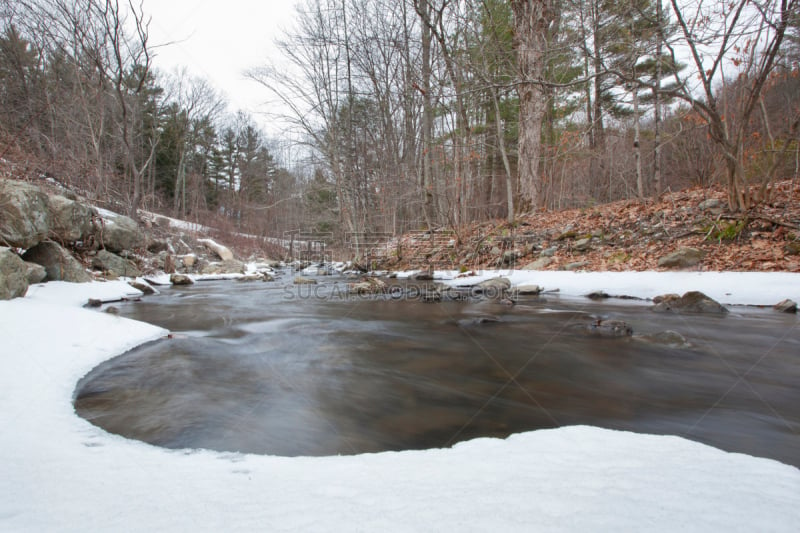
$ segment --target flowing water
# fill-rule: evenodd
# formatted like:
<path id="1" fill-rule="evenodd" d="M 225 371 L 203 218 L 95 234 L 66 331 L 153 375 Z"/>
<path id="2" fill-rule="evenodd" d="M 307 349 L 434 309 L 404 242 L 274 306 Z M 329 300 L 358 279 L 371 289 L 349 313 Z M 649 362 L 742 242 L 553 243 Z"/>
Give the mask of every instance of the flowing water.
<path id="1" fill-rule="evenodd" d="M 140 302 L 119 304 L 120 315 L 167 327 L 174 337 L 149 344 L 100 365 L 77 384 L 75 406 L 80 415 L 108 431 L 169 448 L 199 448 L 292 456 L 345 454 L 438 447 L 481 436 L 504 437 L 514 432 L 579 424 L 650 433 L 679 435 L 726 450 L 773 458 L 800 467 L 800 319 L 768 310 L 735 307 L 728 316 L 656 314 L 644 303 L 560 298 L 554 295 L 522 298 L 513 307 L 492 301 L 449 301 L 425 304 L 411 287 L 384 297 L 347 297 L 342 281 L 322 277 L 318 286 L 287 286 L 281 283 L 204 282 L 185 288 L 169 288 Z M 597 318 L 623 320 L 633 328 L 633 337 L 611 338 L 592 335 L 588 325 Z M 646 337 L 669 330 L 681 333 L 687 343 L 659 344 Z"/>

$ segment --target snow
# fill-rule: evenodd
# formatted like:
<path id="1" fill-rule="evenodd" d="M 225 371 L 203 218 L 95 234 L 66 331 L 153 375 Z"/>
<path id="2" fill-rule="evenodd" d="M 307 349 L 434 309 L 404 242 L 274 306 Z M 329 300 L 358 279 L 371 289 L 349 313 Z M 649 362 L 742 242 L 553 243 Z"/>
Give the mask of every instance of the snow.
<path id="1" fill-rule="evenodd" d="M 558 531 L 637 530 L 660 531 L 796 531 L 800 520 L 800 470 L 775 461 L 725 452 L 677 437 L 644 435 L 578 426 L 518 434 L 505 439 L 478 439 L 441 449 L 320 458 L 289 458 L 189 450 L 167 450 L 106 433 L 75 415 L 71 403 L 75 383 L 96 365 L 139 344 L 164 337 L 168 332 L 154 326 L 78 307 L 90 297 L 110 300 L 129 295 L 133 289 L 121 283 L 51 284 L 35 287 L 27 298 L 0 302 L 0 428 L 0 531 L 188 531 L 433 531 Z M 615 292 L 636 288 L 643 293 L 680 292 L 693 277 L 634 276 L 624 283 L 613 276 L 543 278 L 537 273 L 510 274 L 515 283 L 532 282 L 560 288 L 562 293 L 573 294 L 599 289 Z M 797 280 L 779 275 L 728 277 L 704 273 L 702 289 L 725 287 L 735 302 L 756 293 L 772 295 L 770 285 L 780 285 L 782 297 L 797 295 Z M 758 281 L 761 287 L 739 287 Z"/>
<path id="2" fill-rule="evenodd" d="M 556 291 L 565 296 L 582 296 L 601 290 L 613 296 L 629 296 L 648 299 L 667 293 L 683 294 L 689 291 L 700 291 L 725 305 L 773 305 L 787 298 L 800 302 L 800 273 L 748 272 L 599 272 L 493 270 L 476 272 L 474 276 L 461 277 L 457 271 L 436 271 L 434 278 L 449 286 L 470 286 L 485 280 L 501 276 L 509 279 L 514 287 L 536 283 L 546 291 Z M 398 278 L 408 278 L 418 270 L 398 273 Z"/>

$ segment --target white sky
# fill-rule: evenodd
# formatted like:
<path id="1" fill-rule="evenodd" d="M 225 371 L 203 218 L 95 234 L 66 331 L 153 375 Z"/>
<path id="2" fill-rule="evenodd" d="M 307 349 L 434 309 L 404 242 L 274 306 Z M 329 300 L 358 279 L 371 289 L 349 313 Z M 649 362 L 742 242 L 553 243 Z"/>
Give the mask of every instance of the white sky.
<path id="1" fill-rule="evenodd" d="M 265 120 L 256 114 L 266 110 L 264 103 L 271 97 L 264 88 L 244 78 L 243 70 L 266 64 L 278 56 L 273 42 L 283 30 L 291 26 L 297 0 L 226 0 L 222 3 L 218 0 L 143 0 L 143 10 L 152 18 L 150 26 L 150 46 L 173 43 L 156 49 L 155 67 L 168 72 L 176 68 L 186 67 L 190 75 L 205 78 L 226 95 L 231 112 L 241 109 L 251 113 L 261 125 L 265 125 Z M 276 131 L 266 127 L 271 135 Z"/>

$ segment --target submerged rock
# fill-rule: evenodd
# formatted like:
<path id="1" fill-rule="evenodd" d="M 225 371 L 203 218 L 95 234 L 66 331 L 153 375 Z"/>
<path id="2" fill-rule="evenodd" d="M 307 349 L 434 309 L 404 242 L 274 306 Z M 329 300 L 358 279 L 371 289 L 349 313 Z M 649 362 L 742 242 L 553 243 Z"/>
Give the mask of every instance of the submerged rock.
<path id="1" fill-rule="evenodd" d="M 593 321 L 586 326 L 586 330 L 592 335 L 603 337 L 628 337 L 633 335 L 633 329 L 626 322 L 619 320 L 613 320 L 598 319 Z"/>
<path id="2" fill-rule="evenodd" d="M 636 337 L 635 339 L 654 344 L 662 345 L 670 347 L 688 347 L 689 344 L 684 336 L 677 332 L 670 330 L 665 331 Z"/>
<path id="3" fill-rule="evenodd" d="M 701 292 L 697 291 L 690 291 L 679 297 L 676 295 L 668 295 L 661 297 L 652 309 L 657 312 L 692 313 L 701 313 L 724 314 L 728 313 L 727 309 L 719 303 Z"/>

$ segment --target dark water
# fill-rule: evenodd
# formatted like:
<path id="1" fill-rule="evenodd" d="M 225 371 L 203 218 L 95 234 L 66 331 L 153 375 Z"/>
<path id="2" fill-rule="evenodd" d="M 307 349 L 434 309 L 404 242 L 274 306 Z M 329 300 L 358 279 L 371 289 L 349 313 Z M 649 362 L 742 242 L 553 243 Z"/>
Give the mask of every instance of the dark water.
<path id="1" fill-rule="evenodd" d="M 283 455 L 325 455 L 442 447 L 478 436 L 506 436 L 514 432 L 576 424 L 682 436 L 727 450 L 774 458 L 800 467 L 800 319 L 766 310 L 735 308 L 726 317 L 657 315 L 640 303 L 594 303 L 584 299 L 522 298 L 513 308 L 494 302 L 446 302 L 435 304 L 403 299 L 347 298 L 341 286 L 328 281 L 315 287 L 285 287 L 280 283 L 204 282 L 188 288 L 166 288 L 161 295 L 118 306 L 122 315 L 170 328 L 177 338 L 155 342 L 100 365 L 77 385 L 75 406 L 80 415 L 109 431 L 169 448 L 202 448 Z M 585 325 L 595 318 L 624 320 L 635 330 L 633 338 L 603 338 L 590 335 Z M 638 337 L 667 330 L 678 331 L 688 340 L 688 346 L 654 344 Z M 500 321 L 482 323 L 481 316 Z"/>

